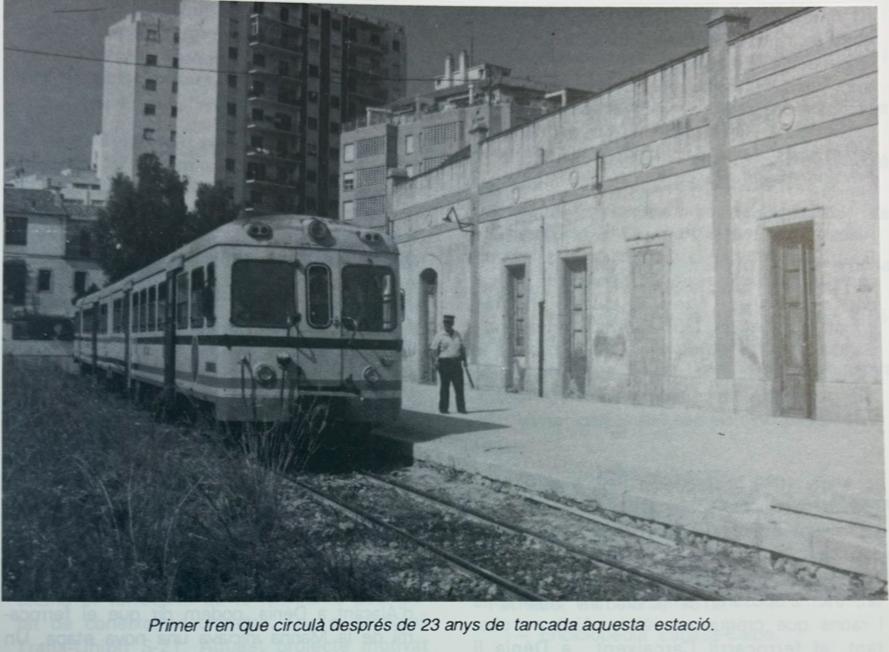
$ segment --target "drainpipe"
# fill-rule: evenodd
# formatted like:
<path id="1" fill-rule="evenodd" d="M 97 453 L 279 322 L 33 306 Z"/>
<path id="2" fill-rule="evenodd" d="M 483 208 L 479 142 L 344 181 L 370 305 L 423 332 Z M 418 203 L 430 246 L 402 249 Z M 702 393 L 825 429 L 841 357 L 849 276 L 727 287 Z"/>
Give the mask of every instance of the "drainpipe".
<path id="1" fill-rule="evenodd" d="M 470 360 L 477 364 L 478 360 L 479 342 L 480 296 L 479 292 L 480 274 L 479 241 L 479 192 L 481 169 L 481 147 L 488 131 L 484 118 L 477 116 L 470 131 L 471 140 L 470 203 L 470 290 L 469 349 Z"/>
<path id="2" fill-rule="evenodd" d="M 540 258 L 541 280 L 540 294 L 541 299 L 538 303 L 538 396 L 542 398 L 544 394 L 544 330 L 545 304 L 546 278 L 545 239 L 545 224 L 544 219 L 541 215 L 540 222 Z"/>

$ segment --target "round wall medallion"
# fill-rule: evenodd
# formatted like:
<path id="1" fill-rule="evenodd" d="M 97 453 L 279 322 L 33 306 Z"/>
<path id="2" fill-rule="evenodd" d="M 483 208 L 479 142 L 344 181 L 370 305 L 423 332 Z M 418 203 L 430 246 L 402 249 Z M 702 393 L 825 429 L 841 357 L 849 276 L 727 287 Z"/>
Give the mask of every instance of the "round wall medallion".
<path id="1" fill-rule="evenodd" d="M 787 131 L 794 125 L 795 115 L 794 109 L 790 106 L 784 106 L 779 113 L 779 124 L 782 130 Z"/>
<path id="2" fill-rule="evenodd" d="M 520 197 L 520 193 L 519 188 L 513 188 L 512 191 L 512 199 L 514 204 L 518 204 Z"/>
<path id="3" fill-rule="evenodd" d="M 651 166 L 652 162 L 652 154 L 650 150 L 644 150 L 641 154 L 641 166 L 643 169 L 647 169 Z"/>
<path id="4" fill-rule="evenodd" d="M 571 188 L 576 188 L 579 182 L 579 175 L 577 170 L 572 170 L 569 175 L 569 180 Z"/>

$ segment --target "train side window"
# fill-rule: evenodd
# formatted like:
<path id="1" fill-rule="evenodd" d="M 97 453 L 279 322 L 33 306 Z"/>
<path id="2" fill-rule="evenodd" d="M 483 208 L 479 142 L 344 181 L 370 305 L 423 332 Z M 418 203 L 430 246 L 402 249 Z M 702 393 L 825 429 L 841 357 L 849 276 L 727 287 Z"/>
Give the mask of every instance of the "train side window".
<path id="1" fill-rule="evenodd" d="M 188 326 L 188 278 L 187 274 L 183 272 L 177 276 L 176 301 L 176 329 L 186 329 Z"/>
<path id="2" fill-rule="evenodd" d="M 140 310 L 139 292 L 132 292 L 132 311 L 131 315 L 132 319 L 131 328 L 131 332 L 135 333 L 139 331 L 139 326 L 138 322 Z"/>
<path id="3" fill-rule="evenodd" d="M 191 275 L 191 327 L 195 328 L 199 328 L 203 327 L 203 302 L 202 298 L 204 289 L 204 270 L 201 266 L 192 270 Z"/>
<path id="4" fill-rule="evenodd" d="M 147 288 L 143 288 L 140 292 L 140 316 L 139 321 L 140 327 L 140 331 L 144 332 L 148 330 L 148 297 Z"/>
<path id="5" fill-rule="evenodd" d="M 112 333 L 119 333 L 121 330 L 121 323 L 122 303 L 122 299 L 116 299 L 113 301 L 112 316 Z"/>
<path id="6" fill-rule="evenodd" d="M 155 331 L 156 321 L 156 290 L 155 286 L 151 286 L 148 290 L 148 322 L 146 330 L 151 331 Z"/>
<path id="7" fill-rule="evenodd" d="M 307 297 L 308 315 L 307 320 L 309 325 L 316 328 L 326 328 L 331 324 L 333 308 L 332 303 L 332 290 L 330 269 L 325 265 L 319 264 L 310 264 L 307 268 Z"/>
<path id="8" fill-rule="evenodd" d="M 157 312 L 157 328 L 162 331 L 166 329 L 167 297 L 167 281 L 163 281 L 157 285 L 157 299 L 158 303 Z"/>
<path id="9" fill-rule="evenodd" d="M 208 263 L 206 270 L 206 283 L 202 297 L 202 307 L 207 326 L 212 327 L 215 323 L 216 316 L 215 313 L 215 268 L 214 263 Z"/>

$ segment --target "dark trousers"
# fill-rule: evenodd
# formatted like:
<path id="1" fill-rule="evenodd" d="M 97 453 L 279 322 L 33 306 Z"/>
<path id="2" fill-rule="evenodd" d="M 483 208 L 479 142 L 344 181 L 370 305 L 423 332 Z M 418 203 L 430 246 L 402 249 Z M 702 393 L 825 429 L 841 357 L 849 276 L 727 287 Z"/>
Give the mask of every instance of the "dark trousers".
<path id="1" fill-rule="evenodd" d="M 465 406 L 463 378 L 463 373 L 461 360 L 456 358 L 440 358 L 438 361 L 438 369 L 440 377 L 440 385 L 439 412 L 446 412 L 449 408 L 449 386 L 452 382 L 454 388 L 456 405 L 459 412 L 466 412 Z"/>

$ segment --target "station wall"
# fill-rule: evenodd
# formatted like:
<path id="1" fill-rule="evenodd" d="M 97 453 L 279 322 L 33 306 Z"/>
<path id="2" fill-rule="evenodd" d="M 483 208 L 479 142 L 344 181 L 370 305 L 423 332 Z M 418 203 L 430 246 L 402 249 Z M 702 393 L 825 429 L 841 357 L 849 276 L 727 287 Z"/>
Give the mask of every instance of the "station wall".
<path id="1" fill-rule="evenodd" d="M 756 32 L 737 36 L 732 16 L 717 13 L 710 25 L 711 47 L 631 80 L 594 98 L 486 140 L 478 130 L 470 158 L 395 185 L 391 201 L 392 230 L 402 250 L 402 279 L 409 305 L 405 328 L 405 373 L 410 380 L 422 377 L 429 302 L 424 270 L 435 271 L 437 316 L 453 312 L 470 345 L 470 367 L 478 385 L 552 396 L 579 396 L 610 402 L 678 406 L 849 421 L 876 421 L 882 419 L 879 308 L 876 12 L 868 8 L 830 8 L 805 11 Z"/>

